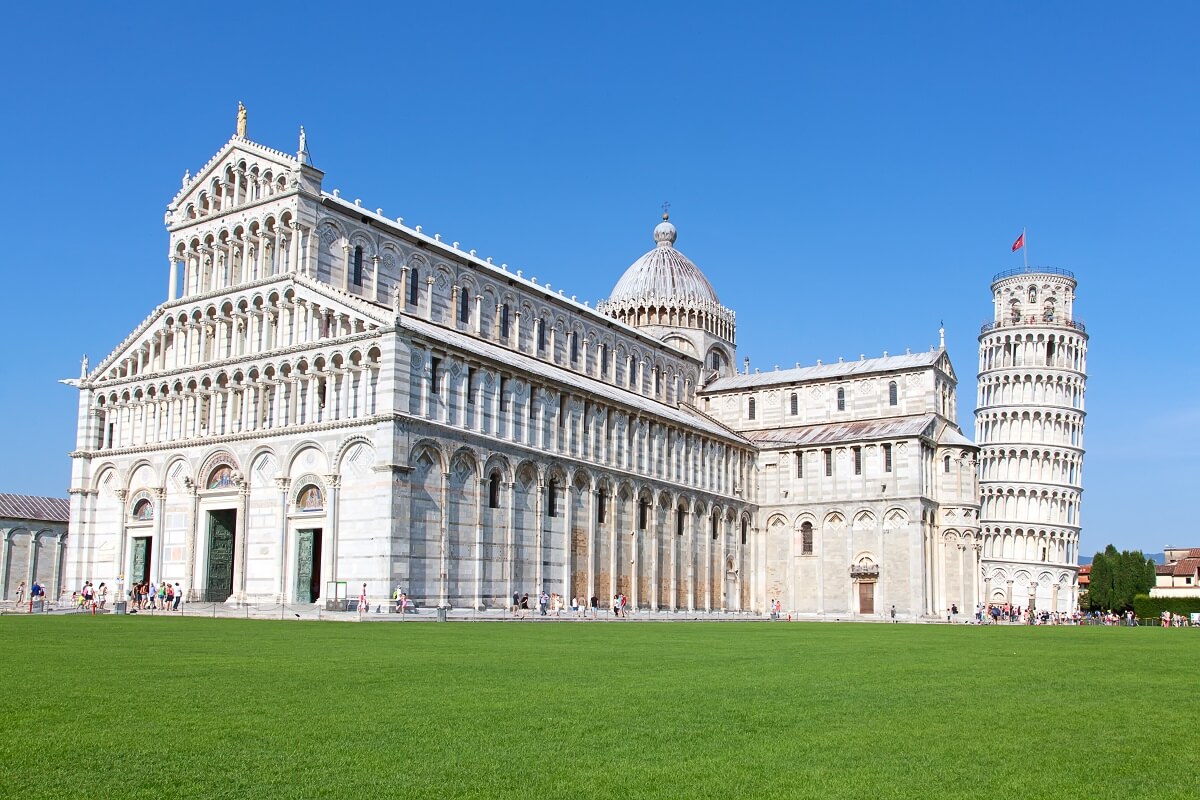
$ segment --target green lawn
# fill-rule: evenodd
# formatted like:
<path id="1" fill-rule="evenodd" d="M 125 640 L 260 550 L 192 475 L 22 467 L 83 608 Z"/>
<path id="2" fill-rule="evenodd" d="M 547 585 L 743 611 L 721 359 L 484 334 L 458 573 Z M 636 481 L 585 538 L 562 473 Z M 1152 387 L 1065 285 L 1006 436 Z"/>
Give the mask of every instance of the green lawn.
<path id="1" fill-rule="evenodd" d="M 757 623 L 433 623 L 373 624 L 110 617 L 0 618 L 0 796 L 21 798 L 388 797 L 506 797 L 551 800 L 600 797 L 1194 798 L 1200 694 L 1197 689 L 1200 630 Z"/>

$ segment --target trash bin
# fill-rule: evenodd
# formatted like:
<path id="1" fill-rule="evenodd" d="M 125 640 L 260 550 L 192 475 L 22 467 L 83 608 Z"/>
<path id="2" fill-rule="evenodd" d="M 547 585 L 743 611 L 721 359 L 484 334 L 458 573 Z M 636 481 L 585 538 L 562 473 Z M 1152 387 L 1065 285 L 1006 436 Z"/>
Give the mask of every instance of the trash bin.
<path id="1" fill-rule="evenodd" d="M 439 606 L 437 609 L 437 622 L 446 622 L 448 609 L 444 607 Z"/>
<path id="2" fill-rule="evenodd" d="M 114 603 L 113 612 L 114 614 L 123 615 L 127 613 L 127 601 L 118 601 Z"/>

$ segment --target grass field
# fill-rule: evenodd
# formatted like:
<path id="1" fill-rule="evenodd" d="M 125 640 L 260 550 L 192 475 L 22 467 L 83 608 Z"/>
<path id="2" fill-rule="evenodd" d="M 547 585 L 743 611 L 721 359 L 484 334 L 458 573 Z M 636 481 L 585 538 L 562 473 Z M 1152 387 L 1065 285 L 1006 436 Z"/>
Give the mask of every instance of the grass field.
<path id="1" fill-rule="evenodd" d="M 21 798 L 390 797 L 517 797 L 538 800 L 603 797 L 1194 798 L 1200 692 L 1196 691 L 1200 633 L 1193 630 L 757 623 L 588 623 L 371 624 L 114 617 L 0 618 L 0 796 Z"/>

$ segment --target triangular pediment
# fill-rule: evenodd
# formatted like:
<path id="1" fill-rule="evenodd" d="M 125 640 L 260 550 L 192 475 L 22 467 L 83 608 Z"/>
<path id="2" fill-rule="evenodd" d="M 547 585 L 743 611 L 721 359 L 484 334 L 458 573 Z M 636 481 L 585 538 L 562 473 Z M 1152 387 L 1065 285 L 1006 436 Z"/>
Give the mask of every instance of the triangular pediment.
<path id="1" fill-rule="evenodd" d="M 197 217 L 205 199 L 212 196 L 215 182 L 226 180 L 228 170 L 240 166 L 260 176 L 269 176 L 273 183 L 283 176 L 288 187 L 294 185 L 294 175 L 302 167 L 294 156 L 235 135 L 194 175 L 186 174 L 183 184 L 168 206 L 168 225 L 180 224 Z M 189 207 L 197 210 L 194 217 L 188 213 Z"/>
<path id="2" fill-rule="evenodd" d="M 935 365 L 948 376 L 952 380 L 956 382 L 957 381 L 957 377 L 953 368 L 947 352 L 943 350 Z"/>
<path id="3" fill-rule="evenodd" d="M 275 293 L 285 296 L 290 293 L 292 298 L 347 318 L 354 330 L 372 331 L 393 324 L 393 312 L 387 307 L 358 297 L 303 275 L 289 274 L 178 301 L 161 304 L 134 329 L 119 346 L 88 374 L 89 382 L 118 380 L 134 376 L 141 367 L 131 368 L 131 364 L 149 364 L 155 347 L 154 339 L 167 325 L 167 318 L 178 319 L 182 313 L 191 318 L 197 310 L 206 316 L 212 308 L 220 308 L 232 303 L 235 308 L 241 302 Z"/>

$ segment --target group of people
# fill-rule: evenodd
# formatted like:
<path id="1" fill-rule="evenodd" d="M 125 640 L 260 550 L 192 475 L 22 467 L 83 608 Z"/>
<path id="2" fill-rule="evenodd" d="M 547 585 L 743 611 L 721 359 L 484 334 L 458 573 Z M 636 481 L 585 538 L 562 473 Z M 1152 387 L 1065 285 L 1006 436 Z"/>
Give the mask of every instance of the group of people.
<path id="1" fill-rule="evenodd" d="M 561 617 L 566 611 L 578 618 L 584 618 L 590 610 L 592 619 L 596 618 L 599 608 L 599 598 L 593 595 L 588 602 L 586 597 L 576 596 L 570 598 L 569 605 L 565 596 L 555 593 L 548 593 L 543 589 L 534 600 L 540 616 L 550 616 Z M 515 616 L 523 617 L 532 611 L 530 594 L 513 591 L 511 610 Z M 613 613 L 617 616 L 624 616 L 625 599 L 624 595 L 618 595 L 613 597 Z"/>
<path id="2" fill-rule="evenodd" d="M 152 580 L 133 584 L 127 593 L 131 609 L 142 610 L 180 610 L 183 599 L 183 594 L 180 584 L 165 581 L 157 585 Z"/>
<path id="3" fill-rule="evenodd" d="M 105 582 L 101 582 L 99 587 L 94 587 L 89 579 L 83 585 L 80 590 L 72 591 L 72 606 L 78 611 L 89 611 L 94 614 L 104 611 L 107 603 L 109 590 Z"/>
<path id="4" fill-rule="evenodd" d="M 29 589 L 28 596 L 31 610 L 33 605 L 40 602 L 43 606 L 46 599 L 46 590 L 44 585 L 35 580 Z M 18 609 L 24 606 L 26 599 L 26 585 L 24 581 L 21 581 L 16 589 L 15 598 L 15 602 Z"/>

